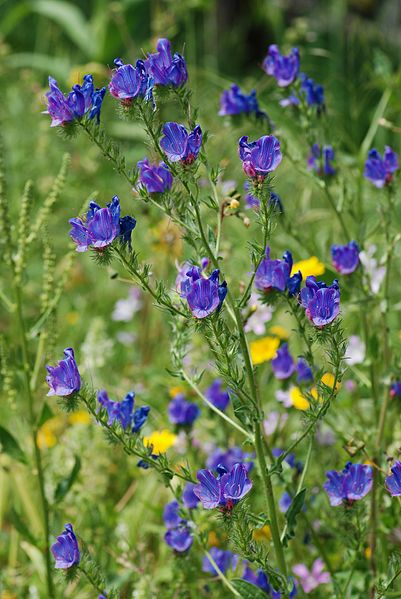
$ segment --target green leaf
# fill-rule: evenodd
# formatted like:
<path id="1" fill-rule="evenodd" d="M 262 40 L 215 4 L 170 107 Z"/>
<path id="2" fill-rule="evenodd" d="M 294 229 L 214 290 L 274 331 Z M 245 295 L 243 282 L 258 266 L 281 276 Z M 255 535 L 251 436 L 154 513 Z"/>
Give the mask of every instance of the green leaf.
<path id="1" fill-rule="evenodd" d="M 7 430 L 0 426 L 0 452 L 8 454 L 10 456 L 14 459 L 24 464 L 28 463 L 27 457 L 15 439 Z"/>
<path id="2" fill-rule="evenodd" d="M 286 541 L 294 536 L 294 531 L 296 524 L 296 520 L 298 515 L 302 509 L 304 504 L 305 496 L 306 492 L 306 488 L 302 488 L 296 495 L 292 501 L 290 506 L 285 514 L 285 517 L 287 521 L 288 532 L 285 539 L 285 544 L 286 546 Z"/>
<path id="3" fill-rule="evenodd" d="M 9 519 L 14 527 L 21 535 L 23 537 L 33 545 L 37 547 L 37 542 L 33 535 L 25 523 L 21 518 L 20 514 L 13 509 L 12 507 L 9 515 Z"/>
<path id="4" fill-rule="evenodd" d="M 44 423 L 54 416 L 54 415 L 47 403 L 44 403 L 43 406 L 38 422 L 37 426 L 40 428 L 42 427 Z"/>
<path id="5" fill-rule="evenodd" d="M 263 590 L 256 586 L 244 580 L 240 579 L 232 579 L 231 582 L 234 588 L 239 592 L 242 599 L 266 599 L 266 594 Z"/>
<path id="6" fill-rule="evenodd" d="M 81 468 L 81 461 L 79 457 L 75 455 L 75 462 L 70 474 L 59 482 L 56 488 L 54 496 L 54 503 L 59 503 L 63 499 L 64 499 L 76 480 Z"/>

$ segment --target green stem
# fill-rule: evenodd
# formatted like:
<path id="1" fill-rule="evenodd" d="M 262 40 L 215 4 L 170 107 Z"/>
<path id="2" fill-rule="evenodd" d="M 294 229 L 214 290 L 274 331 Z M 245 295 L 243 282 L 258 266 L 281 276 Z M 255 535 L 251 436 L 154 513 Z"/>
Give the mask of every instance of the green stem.
<path id="1" fill-rule="evenodd" d="M 77 569 L 81 572 L 82 572 L 90 583 L 93 588 L 98 592 L 103 595 L 104 595 L 104 590 L 100 588 L 87 571 L 79 565 L 78 564 Z"/>
<path id="2" fill-rule="evenodd" d="M 210 553 L 206 550 L 205 549 L 205 554 L 208 559 L 217 573 L 222 582 L 231 592 L 234 596 L 241 598 L 241 596 L 239 592 L 235 589 L 227 578 L 218 566 L 213 558 Z"/>

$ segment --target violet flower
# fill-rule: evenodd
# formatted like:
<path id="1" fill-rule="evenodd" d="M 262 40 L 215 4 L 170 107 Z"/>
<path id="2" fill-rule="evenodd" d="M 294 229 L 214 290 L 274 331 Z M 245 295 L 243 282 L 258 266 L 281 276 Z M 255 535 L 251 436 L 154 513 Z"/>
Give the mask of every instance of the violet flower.
<path id="1" fill-rule="evenodd" d="M 71 524 L 65 524 L 65 530 L 57 537 L 57 541 L 51 546 L 51 551 L 55 559 L 55 569 L 68 569 L 79 563 L 81 557 L 77 539 L 75 535 Z"/>
<path id="2" fill-rule="evenodd" d="M 401 398 L 401 381 L 395 381 L 391 383 L 390 388 L 390 397 L 393 398 Z"/>
<path id="3" fill-rule="evenodd" d="M 308 169 L 313 170 L 320 176 L 331 176 L 335 175 L 336 171 L 332 165 L 335 156 L 334 151 L 331 145 L 321 147 L 316 142 L 311 148 L 307 163 Z"/>
<path id="4" fill-rule="evenodd" d="M 272 135 L 266 135 L 252 142 L 248 142 L 248 136 L 241 137 L 239 141 L 239 156 L 243 163 L 243 170 L 247 176 L 254 179 L 263 180 L 269 173 L 274 171 L 282 161 L 282 154 L 280 148 L 280 143 L 277 138 Z"/>
<path id="5" fill-rule="evenodd" d="M 170 402 L 168 408 L 168 416 L 171 423 L 182 426 L 192 426 L 195 421 L 200 415 L 200 408 L 194 403 L 188 402 L 185 398 L 183 394 L 177 394 Z"/>
<path id="6" fill-rule="evenodd" d="M 163 136 L 160 140 L 160 146 L 171 162 L 180 162 L 185 165 L 190 165 L 197 159 L 202 143 L 202 130 L 198 124 L 189 134 L 184 125 L 173 122 L 167 122 L 163 127 Z"/>
<path id="7" fill-rule="evenodd" d="M 152 93 L 153 81 L 146 72 L 145 66 L 142 60 L 137 61 L 135 67 L 131 64 L 124 64 L 120 58 L 117 58 L 113 61 L 117 68 L 113 70 L 109 88 L 111 95 L 120 100 L 122 104 L 129 106 L 136 98 L 142 98 L 148 101 L 153 101 Z"/>
<path id="8" fill-rule="evenodd" d="M 187 81 L 188 76 L 185 59 L 179 53 L 171 54 L 171 45 L 168 39 L 163 38 L 158 40 L 156 47 L 158 52 L 152 54 L 148 54 L 148 58 L 145 60 L 144 64 L 146 71 L 152 78 L 154 85 L 180 87 Z"/>
<path id="9" fill-rule="evenodd" d="M 341 473 L 333 470 L 326 473 L 328 480 L 323 486 L 329 497 L 330 505 L 337 506 L 345 502 L 350 503 L 361 499 L 366 496 L 371 489 L 373 480 L 373 471 L 371 466 L 360 464 L 353 464 L 349 461 Z"/>
<path id="10" fill-rule="evenodd" d="M 229 474 L 224 467 L 218 468 L 218 476 L 216 478 L 211 470 L 198 470 L 197 477 L 199 484 L 194 487 L 194 493 L 200 500 L 205 509 L 212 509 L 221 506 L 231 510 L 233 505 L 242 499 L 252 488 L 252 483 L 247 475 L 247 471 L 244 465 L 236 463 Z"/>
<path id="11" fill-rule="evenodd" d="M 170 529 L 165 533 L 164 538 L 165 542 L 173 549 L 180 554 L 189 550 L 193 543 L 193 536 L 189 527 L 184 524 L 174 528 Z"/>
<path id="12" fill-rule="evenodd" d="M 134 409 L 134 403 L 135 394 L 133 391 L 129 392 L 121 402 L 117 402 L 109 399 L 107 392 L 104 390 L 98 391 L 98 401 L 102 408 L 106 410 L 108 417 L 107 423 L 109 426 L 116 422 L 120 423 L 121 427 L 125 430 L 130 426 L 133 433 L 138 432 L 146 422 L 150 409 L 148 406 L 144 406 Z"/>
<path id="13" fill-rule="evenodd" d="M 401 462 L 397 461 L 391 468 L 391 474 L 385 478 L 385 486 L 392 496 L 401 496 Z"/>
<path id="14" fill-rule="evenodd" d="M 244 94 L 238 85 L 233 84 L 229 90 L 224 90 L 220 99 L 220 109 L 218 114 L 221 116 L 229 116 L 243 114 L 249 114 L 253 113 L 258 117 L 266 116 L 264 112 L 260 110 L 256 95 L 256 90 L 252 90 L 249 95 Z"/>
<path id="15" fill-rule="evenodd" d="M 268 75 L 273 76 L 276 80 L 279 87 L 286 87 L 295 81 L 298 76 L 300 67 L 300 58 L 298 48 L 292 48 L 291 52 L 287 55 L 283 55 L 281 54 L 277 45 L 274 44 L 269 46 L 268 53 L 263 62 L 263 68 Z"/>
<path id="16" fill-rule="evenodd" d="M 194 509 L 198 506 L 199 500 L 197 496 L 196 496 L 194 492 L 195 484 L 188 482 L 185 486 L 182 495 L 182 501 L 185 507 L 189 509 Z"/>
<path id="17" fill-rule="evenodd" d="M 222 550 L 216 547 L 211 547 L 209 551 L 212 558 L 221 572 L 225 574 L 230 568 L 235 569 L 238 561 L 238 556 L 234 554 L 230 551 Z M 207 556 L 204 556 L 202 563 L 202 570 L 203 572 L 212 574 L 214 576 L 219 575 L 214 566 L 211 562 Z"/>
<path id="18" fill-rule="evenodd" d="M 393 179 L 394 172 L 399 169 L 399 163 L 398 156 L 389 146 L 385 146 L 384 154 L 382 158 L 377 150 L 373 149 L 369 151 L 368 158 L 365 163 L 364 175 L 376 188 L 382 188 L 390 183 Z"/>
<path id="19" fill-rule="evenodd" d="M 47 110 L 43 113 L 51 115 L 52 120 L 51 127 L 60 126 L 64 127 L 75 120 L 80 120 L 86 115 L 88 120 L 95 118 L 100 122 L 100 112 L 104 96 L 106 92 L 106 88 L 98 89 L 95 90 L 92 75 L 84 75 L 82 86 L 77 84 L 72 87 L 72 91 L 66 96 L 61 92 L 55 79 L 49 76 L 49 83 L 50 91 L 46 93 L 47 103 Z"/>
<path id="20" fill-rule="evenodd" d="M 301 290 L 300 297 L 301 304 L 305 309 L 306 316 L 313 324 L 319 328 L 326 326 L 332 322 L 338 316 L 340 309 L 340 291 L 337 280 L 334 280 L 332 285 L 328 287 L 325 283 L 316 280 L 315 276 L 308 276 L 306 279 L 306 286 Z"/>
<path id="21" fill-rule="evenodd" d="M 205 391 L 205 395 L 208 400 L 216 407 L 223 412 L 227 408 L 230 401 L 230 396 L 227 390 L 223 386 L 221 379 L 215 379 L 211 386 Z"/>
<path id="22" fill-rule="evenodd" d="M 139 173 L 139 181 L 141 186 L 146 189 L 148 193 L 163 193 L 171 189 L 173 182 L 173 177 L 169 168 L 164 162 L 150 164 L 147 158 L 145 158 L 138 162 L 137 166 Z"/>
<path id="23" fill-rule="evenodd" d="M 319 558 L 314 561 L 314 562 L 310 571 L 304 564 L 296 564 L 293 568 L 293 572 L 299 579 L 302 587 L 305 593 L 310 593 L 320 585 L 329 583 L 331 579 L 329 572 L 324 571 L 324 562 Z"/>
<path id="24" fill-rule="evenodd" d="M 299 290 L 302 278 L 302 275 L 300 271 L 292 276 L 291 273 L 293 262 L 291 253 L 287 250 L 283 256 L 283 260 L 278 259 L 274 260 L 270 260 L 270 248 L 266 245 L 265 257 L 258 266 L 255 276 L 255 287 L 259 290 L 265 293 L 275 290 L 282 292 L 288 290 L 289 295 L 295 295 Z"/>
<path id="25" fill-rule="evenodd" d="M 276 355 L 272 360 L 271 364 L 274 375 L 278 380 L 283 380 L 288 378 L 292 376 L 295 371 L 296 367 L 293 359 L 289 351 L 287 342 L 285 343 L 277 350 Z"/>
<path id="26" fill-rule="evenodd" d="M 192 267 L 187 273 L 186 279 L 181 282 L 181 297 L 186 298 L 189 308 L 194 316 L 198 319 L 202 319 L 219 310 L 224 300 L 227 293 L 227 282 L 219 283 L 219 270 L 214 270 L 208 279 L 202 277 L 202 270 L 198 267 Z"/>
<path id="27" fill-rule="evenodd" d="M 359 254 L 360 250 L 358 244 L 354 241 L 352 241 L 347 244 L 342 246 L 340 245 L 332 245 L 331 248 L 332 263 L 337 272 L 346 275 L 353 273 L 359 265 Z"/>
<path id="28" fill-rule="evenodd" d="M 63 351 L 65 358 L 59 361 L 57 366 L 54 367 L 49 365 L 46 366 L 48 373 L 46 380 L 50 390 L 47 394 L 49 396 L 57 395 L 58 396 L 69 396 L 79 391 L 81 387 L 81 379 L 75 359 L 74 354 L 74 350 L 71 348 L 67 348 Z"/>

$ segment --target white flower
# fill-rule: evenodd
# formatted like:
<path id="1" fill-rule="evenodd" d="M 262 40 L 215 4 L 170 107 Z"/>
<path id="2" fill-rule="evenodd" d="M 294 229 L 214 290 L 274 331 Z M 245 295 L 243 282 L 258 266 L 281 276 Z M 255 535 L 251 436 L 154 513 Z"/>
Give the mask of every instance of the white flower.
<path id="1" fill-rule="evenodd" d="M 367 277 L 371 290 L 373 294 L 377 294 L 384 279 L 386 274 L 386 270 L 385 266 L 379 266 L 379 262 L 373 257 L 377 249 L 376 245 L 373 244 L 368 247 L 366 251 L 361 251 L 359 255 L 360 261 L 364 268 L 364 272 Z"/>
<path id="2" fill-rule="evenodd" d="M 253 307 L 254 312 L 250 315 L 244 328 L 245 332 L 253 332 L 257 335 L 261 335 L 265 333 L 265 323 L 271 320 L 273 313 L 273 309 L 269 306 L 262 304 L 259 299 L 258 294 L 252 292 L 248 305 L 248 309 Z"/>
<path id="3" fill-rule="evenodd" d="M 365 344 L 361 338 L 357 335 L 353 335 L 349 337 L 347 349 L 345 357 L 347 364 L 351 366 L 357 364 L 362 364 L 365 358 L 366 348 Z"/>
<path id="4" fill-rule="evenodd" d="M 118 300 L 115 305 L 114 310 L 112 314 L 112 319 L 116 321 L 122 321 L 127 322 L 131 321 L 135 313 L 141 309 L 142 305 L 141 294 L 142 296 L 141 289 L 134 287 L 130 289 L 127 299 Z"/>

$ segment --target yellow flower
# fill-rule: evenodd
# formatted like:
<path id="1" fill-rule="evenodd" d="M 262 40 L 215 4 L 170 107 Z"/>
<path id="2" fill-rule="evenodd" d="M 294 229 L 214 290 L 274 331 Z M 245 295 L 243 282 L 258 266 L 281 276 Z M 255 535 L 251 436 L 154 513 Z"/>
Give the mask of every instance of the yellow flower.
<path id="1" fill-rule="evenodd" d="M 167 255 L 178 258 L 182 253 L 182 241 L 180 228 L 169 218 L 164 218 L 157 226 L 152 229 L 152 232 L 157 240 L 154 244 L 155 249 Z"/>
<path id="2" fill-rule="evenodd" d="M 79 320 L 79 313 L 76 311 L 71 311 L 66 314 L 66 321 L 68 325 L 76 325 Z"/>
<path id="3" fill-rule="evenodd" d="M 68 419 L 69 423 L 73 425 L 78 424 L 90 424 L 92 420 L 91 421 L 91 417 L 86 411 L 82 410 L 78 410 L 78 411 L 71 413 L 68 417 Z"/>
<path id="4" fill-rule="evenodd" d="M 176 395 L 184 393 L 184 388 L 180 386 L 175 386 L 170 388 L 169 389 L 169 393 L 170 397 L 174 398 Z"/>
<path id="5" fill-rule="evenodd" d="M 252 533 L 253 539 L 257 541 L 269 541 L 272 539 L 271 530 L 269 525 L 264 525 L 262 528 L 254 529 Z"/>
<path id="6" fill-rule="evenodd" d="M 94 76 L 94 79 L 104 79 L 108 77 L 108 72 L 104 65 L 95 62 L 91 62 L 84 65 L 75 66 L 71 70 L 69 74 L 68 81 L 70 86 L 73 86 L 74 84 L 78 84 L 82 85 L 82 81 L 85 74 L 90 73 Z M 100 85 L 96 85 L 96 87 L 100 87 Z"/>
<path id="7" fill-rule="evenodd" d="M 335 378 L 333 374 L 331 373 L 326 373 L 322 376 L 321 381 L 322 383 L 331 389 L 333 389 Z M 341 387 L 341 383 L 337 382 L 335 388 L 335 392 L 338 392 Z"/>
<path id="8" fill-rule="evenodd" d="M 304 280 L 308 276 L 312 275 L 317 276 L 324 274 L 325 270 L 324 264 L 320 262 L 316 256 L 313 256 L 307 259 L 302 260 L 293 264 L 292 275 L 300 271 L 301 271 Z"/>
<path id="9" fill-rule="evenodd" d="M 366 559 L 370 560 L 372 553 L 371 547 L 366 547 L 365 551 L 364 552 Z"/>
<path id="10" fill-rule="evenodd" d="M 323 399 L 321 395 L 319 395 L 318 391 L 316 386 L 313 386 L 309 391 L 313 398 L 316 400 L 321 401 L 319 402 L 323 401 Z"/>
<path id="11" fill-rule="evenodd" d="M 148 447 L 153 446 L 152 453 L 157 455 L 165 452 L 173 445 L 177 437 L 178 436 L 166 429 L 159 431 L 155 431 L 149 436 L 143 438 L 144 445 Z"/>
<path id="12" fill-rule="evenodd" d="M 214 531 L 210 531 L 208 535 L 208 545 L 210 546 L 217 547 L 221 544 L 219 539 L 217 535 Z"/>
<path id="13" fill-rule="evenodd" d="M 278 348 L 280 344 L 280 338 L 271 336 L 267 336 L 260 339 L 250 342 L 250 351 L 253 364 L 256 365 L 271 360 L 275 355 Z"/>
<path id="14" fill-rule="evenodd" d="M 62 431 L 64 427 L 64 418 L 61 416 L 55 416 L 46 421 L 39 429 L 37 435 L 37 440 L 38 444 L 41 449 L 54 447 L 57 443 L 58 439 L 58 436 Z"/>
<path id="15" fill-rule="evenodd" d="M 301 391 L 299 387 L 298 387 L 293 386 L 290 390 L 290 397 L 292 404 L 296 409 L 304 411 L 308 410 L 310 405 L 309 401 L 305 398 Z"/>
<path id="16" fill-rule="evenodd" d="M 286 340 L 289 338 L 290 334 L 285 328 L 279 325 L 274 325 L 276 326 L 272 326 L 269 330 L 269 333 L 280 338 L 282 340 Z"/>

